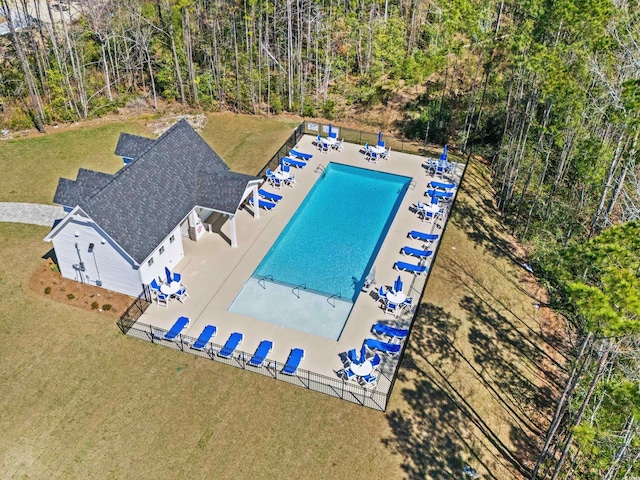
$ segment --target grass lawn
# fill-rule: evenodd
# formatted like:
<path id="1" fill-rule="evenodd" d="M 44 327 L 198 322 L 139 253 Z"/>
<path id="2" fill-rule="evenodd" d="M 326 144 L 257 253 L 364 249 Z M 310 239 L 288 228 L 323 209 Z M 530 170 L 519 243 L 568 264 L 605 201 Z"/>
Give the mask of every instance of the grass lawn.
<path id="1" fill-rule="evenodd" d="M 59 177 L 75 179 L 79 167 L 113 173 L 122 167 L 122 158 L 114 156 L 114 152 L 120 132 L 142 135 L 149 135 L 141 122 L 118 122 L 90 128 L 74 128 L 52 133 L 26 139 L 14 139 L 0 142 L 0 163 L 3 174 L 0 178 L 0 202 L 25 202 L 51 204 Z"/>
<path id="2" fill-rule="evenodd" d="M 478 469 L 484 479 L 524 478 L 533 439 L 546 429 L 548 409 L 561 382 L 561 354 L 550 345 L 558 343 L 543 309 L 534 308 L 544 295 L 515 259 L 514 248 L 498 222 L 489 197 L 482 164 L 472 162 L 441 246 L 387 413 L 381 413 L 214 362 L 121 335 L 113 321 L 100 314 L 64 306 L 28 290 L 29 277 L 51 245 L 41 242 L 48 228 L 0 223 L 0 340 L 4 346 L 0 351 L 0 478 L 294 478 L 429 478 L 440 479 L 461 478 L 460 470 L 467 463 Z M 106 166 L 120 131 L 144 133 L 144 126 L 131 123 L 100 127 L 100 136 L 87 129 L 65 132 L 54 158 L 50 147 L 50 165 L 40 169 L 28 154 L 41 149 L 19 143 L 42 142 L 46 137 L 0 145 L 15 152 L 12 162 L 28 166 L 30 187 L 15 188 L 10 200 L 50 202 L 59 175 L 75 178 L 76 167 L 99 168 L 85 163 L 76 138 L 84 138 L 83 154 L 102 155 Z M 256 172 L 291 131 L 289 121 L 229 115 L 212 115 L 202 134 L 236 170 Z M 21 176 L 16 165 L 2 179 L 4 190 Z M 264 134 L 260 149 L 248 140 Z M 105 132 L 113 127 L 112 139 Z"/>
<path id="3" fill-rule="evenodd" d="M 0 142 L 0 164 L 3 174 L 0 180 L 0 202 L 23 202 L 51 204 L 59 177 L 75 179 L 79 167 L 113 173 L 122 167 L 122 159 L 113 154 L 121 132 L 156 138 L 143 121 L 130 120 L 111 123 L 96 127 L 82 128 L 76 127 L 57 132 L 51 128 L 46 135 Z M 289 119 L 277 117 L 268 118 L 219 113 L 209 115 L 209 121 L 200 134 L 233 169 L 239 172 L 253 174 L 264 165 L 291 134 L 299 122 Z"/>

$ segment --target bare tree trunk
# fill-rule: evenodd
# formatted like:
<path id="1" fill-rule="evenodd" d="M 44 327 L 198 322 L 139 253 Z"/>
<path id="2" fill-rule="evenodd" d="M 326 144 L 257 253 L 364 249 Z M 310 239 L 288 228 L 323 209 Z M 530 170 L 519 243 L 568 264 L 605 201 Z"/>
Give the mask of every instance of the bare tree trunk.
<path id="1" fill-rule="evenodd" d="M 292 19 L 292 0 L 286 0 L 287 14 L 287 27 L 288 37 L 287 48 L 287 59 L 288 81 L 288 110 L 291 111 L 293 103 L 293 52 L 293 47 L 292 42 L 293 42 Z"/>
<path id="2" fill-rule="evenodd" d="M 50 3 L 50 0 L 46 0 L 47 7 L 50 23 L 48 27 L 48 30 L 52 44 L 58 67 L 63 78 L 68 91 L 69 97 L 68 102 L 69 109 L 75 111 L 76 117 L 80 118 L 80 113 L 77 107 L 74 91 L 70 82 L 70 77 L 66 63 L 62 61 L 57 39 L 57 36 L 53 14 Z"/>
<path id="3" fill-rule="evenodd" d="M 546 440 L 531 476 L 530 480 L 536 480 L 538 472 L 542 463 L 545 459 L 552 441 L 564 415 L 568 401 L 576 385 L 585 364 L 582 360 L 588 345 L 590 345 L 594 334 L 589 332 L 582 343 L 580 350 L 577 356 L 572 370 L 557 405 L 551 424 L 547 433 Z"/>
<path id="4" fill-rule="evenodd" d="M 88 109 L 87 100 L 84 88 L 83 76 L 80 67 L 78 64 L 74 49 L 69 36 L 67 27 L 64 18 L 64 14 L 60 1 L 58 4 L 58 8 L 61 18 L 61 22 L 67 46 L 68 54 L 71 62 L 79 98 L 80 105 L 83 107 L 82 116 L 87 119 L 88 113 Z"/>
<path id="5" fill-rule="evenodd" d="M 233 30 L 233 41 L 235 57 L 235 70 L 236 86 L 236 90 L 235 111 L 238 112 L 240 107 L 240 86 L 239 63 L 239 55 L 238 50 L 237 35 L 235 15 L 232 16 Z"/>
<path id="6" fill-rule="evenodd" d="M 515 234 L 519 221 L 522 209 L 529 185 L 532 178 L 537 163 L 537 159 L 543 147 L 544 136 L 546 132 L 546 128 L 552 106 L 550 102 L 545 111 L 544 118 L 540 134 L 531 164 L 529 172 L 522 190 L 518 204 L 518 208 L 513 227 L 512 234 Z"/>
<path id="7" fill-rule="evenodd" d="M 104 42 L 101 42 L 101 48 L 103 64 L 105 77 L 105 82 L 108 99 L 111 101 L 113 101 L 109 71 L 107 59 Z"/>
<path id="8" fill-rule="evenodd" d="M 7 0 L 1 0 L 4 12 L 9 28 L 10 33 L 13 39 L 17 55 L 18 55 L 28 89 L 32 105 L 35 123 L 36 127 L 40 133 L 46 133 L 40 111 L 41 109 L 38 96 L 33 84 L 27 60 L 22 47 L 21 41 L 16 33 L 15 27 L 13 23 L 11 10 Z"/>
<path id="9" fill-rule="evenodd" d="M 611 197 L 607 207 L 603 215 L 603 219 L 601 223 L 601 227 L 605 226 L 609 219 L 609 217 L 623 189 L 627 173 L 629 169 L 629 165 L 635 165 L 635 158 L 637 151 L 637 144 L 639 131 L 636 131 L 624 167 L 617 181 L 617 185 Z"/>
<path id="10" fill-rule="evenodd" d="M 613 158 L 611 161 L 604 188 L 600 197 L 600 200 L 593 217 L 589 232 L 589 238 L 591 238 L 596 232 L 599 221 L 609 190 L 613 187 L 612 183 L 613 183 L 614 174 L 620 161 L 622 150 L 622 145 L 625 134 L 620 134 L 614 151 Z"/>
<path id="11" fill-rule="evenodd" d="M 612 348 L 612 343 L 608 340 L 603 340 L 598 365 L 587 393 L 578 412 L 578 414 L 574 422 L 574 426 L 579 426 L 587 406 L 594 392 L 604 368 Z M 566 459 L 574 439 L 573 431 L 569 436 L 566 442 L 560 458 L 557 464 L 551 480 L 557 480 L 559 474 Z"/>
<path id="12" fill-rule="evenodd" d="M 191 34 L 189 13 L 187 7 L 182 7 L 183 19 L 183 25 L 184 39 L 186 52 L 188 73 L 192 92 L 192 97 L 196 106 L 199 102 L 198 90 L 196 82 L 194 65 L 193 60 L 193 56 Z"/>

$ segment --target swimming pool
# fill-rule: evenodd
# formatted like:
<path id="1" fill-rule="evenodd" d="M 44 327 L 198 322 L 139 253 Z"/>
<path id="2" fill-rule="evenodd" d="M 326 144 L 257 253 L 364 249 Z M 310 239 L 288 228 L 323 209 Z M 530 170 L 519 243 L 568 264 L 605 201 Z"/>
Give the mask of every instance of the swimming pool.
<path id="1" fill-rule="evenodd" d="M 410 183 L 411 178 L 334 163 L 330 163 L 253 274 L 253 278 L 264 278 L 287 285 L 305 285 L 306 289 L 329 296 L 336 295 L 343 299 L 354 302 L 363 284 Z"/>

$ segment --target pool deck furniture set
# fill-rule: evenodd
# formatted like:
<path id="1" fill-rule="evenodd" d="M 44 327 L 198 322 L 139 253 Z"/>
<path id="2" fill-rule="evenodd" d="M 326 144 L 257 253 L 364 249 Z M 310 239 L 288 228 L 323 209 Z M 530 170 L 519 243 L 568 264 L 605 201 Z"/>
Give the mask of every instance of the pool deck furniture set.
<path id="1" fill-rule="evenodd" d="M 377 385 L 377 378 L 376 371 L 382 362 L 379 352 L 389 359 L 397 358 L 402 348 L 402 344 L 409 334 L 409 330 L 382 323 L 377 323 L 372 326 L 371 332 L 386 340 L 382 340 L 374 338 L 368 338 L 364 340 L 358 355 L 356 348 L 346 352 L 344 356 L 344 361 L 343 368 L 336 373 L 346 381 L 355 382 L 366 388 L 375 388 Z"/>
<path id="2" fill-rule="evenodd" d="M 187 292 L 187 288 L 181 281 L 181 273 L 172 273 L 167 266 L 165 269 L 165 278 L 160 277 L 152 279 L 150 286 L 151 293 L 157 304 L 168 308 L 170 299 L 176 299 L 184 304 L 186 299 L 190 298 Z"/>
<path id="3" fill-rule="evenodd" d="M 242 343 L 244 338 L 243 334 L 238 332 L 234 332 L 230 335 L 221 349 L 216 351 L 210 342 L 217 332 L 217 327 L 209 324 L 206 325 L 190 348 L 200 351 L 207 351 L 212 355 L 217 355 L 223 358 L 228 358 L 232 357 Z M 254 353 L 246 362 L 247 365 L 254 367 L 264 367 L 267 361 L 267 357 L 273 348 L 273 342 L 266 340 L 260 342 Z M 190 324 L 190 318 L 181 315 L 164 335 L 157 336 L 162 340 L 175 341 L 179 340 L 179 336 Z M 281 373 L 288 375 L 295 375 L 301 362 L 304 357 L 304 350 L 299 348 L 295 348 L 291 350 L 288 358 L 281 371 Z M 243 353 L 239 353 L 238 358 L 246 359 Z"/>

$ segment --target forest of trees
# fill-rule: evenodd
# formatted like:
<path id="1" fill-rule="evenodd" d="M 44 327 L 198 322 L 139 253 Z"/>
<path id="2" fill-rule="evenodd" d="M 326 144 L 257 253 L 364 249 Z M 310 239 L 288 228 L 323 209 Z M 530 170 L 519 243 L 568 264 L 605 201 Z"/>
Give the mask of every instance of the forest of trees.
<path id="1" fill-rule="evenodd" d="M 286 112 L 338 121 L 386 104 L 399 94 L 409 100 L 398 105 L 402 120 L 393 126 L 399 134 L 425 142 L 453 145 L 466 154 L 479 154 L 489 161 L 498 208 L 515 236 L 531 248 L 531 263 L 550 286 L 554 307 L 571 321 L 577 345 L 573 369 L 534 475 L 538 478 L 621 478 L 640 474 L 639 399 L 640 244 L 640 172 L 636 161 L 640 121 L 640 10 L 637 0 L 87 0 L 0 0 L 0 15 L 8 22 L 9 34 L 0 38 L 0 127 L 14 129 L 78 120 L 103 115 L 142 98 L 151 109 L 161 102 L 176 102 L 192 108 L 266 114 Z"/>

